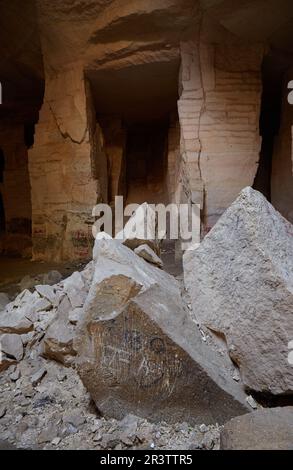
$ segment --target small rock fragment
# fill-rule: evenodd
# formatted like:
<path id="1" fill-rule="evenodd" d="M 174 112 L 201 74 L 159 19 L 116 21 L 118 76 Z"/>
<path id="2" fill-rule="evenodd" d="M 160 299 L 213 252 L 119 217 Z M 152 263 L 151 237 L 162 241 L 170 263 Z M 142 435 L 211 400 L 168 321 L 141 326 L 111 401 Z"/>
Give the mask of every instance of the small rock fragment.
<path id="1" fill-rule="evenodd" d="M 249 395 L 246 400 L 247 402 L 251 407 L 251 408 L 256 409 L 257 409 L 257 404 L 253 397 L 250 395 Z"/>
<path id="2" fill-rule="evenodd" d="M 56 446 L 61 442 L 61 438 L 57 437 L 53 439 L 51 443 L 52 443 L 52 445 Z"/>
<path id="3" fill-rule="evenodd" d="M 0 344 L 2 352 L 4 352 L 9 358 L 14 359 L 19 362 L 23 357 L 23 344 L 20 335 L 14 334 L 3 334 L 0 338 Z"/>
<path id="4" fill-rule="evenodd" d="M 6 305 L 9 304 L 10 300 L 7 294 L 1 292 L 0 295 L 0 312 L 5 309 Z"/>
<path id="5" fill-rule="evenodd" d="M 6 409 L 7 410 L 5 406 L 3 405 L 1 405 L 0 408 L 0 419 L 4 417 L 6 413 Z"/>
<path id="6" fill-rule="evenodd" d="M 72 425 L 77 429 L 85 423 L 85 417 L 80 414 L 81 413 L 76 412 L 74 413 L 65 414 L 63 417 L 63 423 L 68 424 L 68 423 Z"/>
<path id="7" fill-rule="evenodd" d="M 56 270 L 51 270 L 43 276 L 43 283 L 51 286 L 57 284 L 62 280 L 62 276 L 60 272 Z"/>
<path id="8" fill-rule="evenodd" d="M 143 245 L 138 246 L 134 251 L 136 254 L 144 259 L 148 262 L 160 268 L 163 268 L 163 263 L 161 259 L 147 244 L 143 244 Z"/>
<path id="9" fill-rule="evenodd" d="M 20 370 L 17 367 L 16 370 L 9 375 L 9 378 L 14 382 L 15 382 L 20 378 L 21 374 Z"/>
<path id="10" fill-rule="evenodd" d="M 40 369 L 31 376 L 31 382 L 33 386 L 36 386 L 44 377 L 47 373 L 47 372 L 46 368 L 43 367 Z"/>

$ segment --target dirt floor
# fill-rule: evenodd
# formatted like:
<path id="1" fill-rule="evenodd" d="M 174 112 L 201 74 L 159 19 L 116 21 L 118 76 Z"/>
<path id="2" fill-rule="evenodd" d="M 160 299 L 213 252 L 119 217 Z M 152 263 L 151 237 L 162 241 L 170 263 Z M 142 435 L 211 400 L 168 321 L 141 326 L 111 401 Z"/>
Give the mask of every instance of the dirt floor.
<path id="1" fill-rule="evenodd" d="M 28 259 L 6 257 L 0 256 L 0 292 L 6 292 L 7 294 L 12 296 L 19 291 L 19 285 L 18 285 L 23 278 L 28 275 L 32 277 L 49 272 L 50 271 L 55 270 L 59 271 L 63 278 L 70 275 L 73 271 L 81 269 L 85 263 L 81 264 L 81 263 L 53 263 L 48 262 L 32 261 Z"/>
<path id="2" fill-rule="evenodd" d="M 16 294 L 20 291 L 19 282 L 26 276 L 34 277 L 43 274 L 50 272 L 48 271 L 56 270 L 65 278 L 75 271 L 80 270 L 85 266 L 86 262 L 65 263 L 43 262 L 20 258 L 0 256 L 0 292 L 4 292 L 13 297 Z M 182 274 L 182 261 L 175 258 L 175 241 L 163 241 L 161 248 L 161 257 L 164 264 L 164 270 L 175 276 Z"/>

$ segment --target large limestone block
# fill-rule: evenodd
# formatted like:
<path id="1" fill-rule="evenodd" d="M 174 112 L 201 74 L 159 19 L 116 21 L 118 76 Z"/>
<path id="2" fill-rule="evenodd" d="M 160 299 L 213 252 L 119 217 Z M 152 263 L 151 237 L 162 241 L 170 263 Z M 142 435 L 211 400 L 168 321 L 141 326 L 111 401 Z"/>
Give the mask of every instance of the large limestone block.
<path id="1" fill-rule="evenodd" d="M 225 339 L 230 356 L 239 367 L 242 380 L 247 387 L 256 391 L 276 394 L 293 393 L 293 369 L 288 362 L 288 344 L 293 338 L 293 227 L 267 201 L 260 193 L 249 187 L 243 190 L 235 201 L 205 238 L 197 250 L 184 254 L 184 279 L 191 298 L 194 318 L 217 336 Z"/>
<path id="2" fill-rule="evenodd" d="M 164 419 L 173 422 L 185 420 L 192 423 L 201 422 L 224 422 L 228 417 L 243 413 L 247 410 L 244 393 L 240 384 L 235 382 L 224 366 L 221 358 L 203 342 L 196 324 L 183 307 L 179 285 L 173 277 L 143 260 L 129 249 L 113 240 L 102 240 L 96 243 L 96 267 L 93 282 L 84 311 L 84 317 L 76 344 L 77 354 L 76 365 L 82 380 L 101 412 L 107 416 L 120 419 L 129 413 L 139 414 L 155 421 Z"/>
<path id="3" fill-rule="evenodd" d="M 234 418 L 225 425 L 221 435 L 221 448 L 225 450 L 293 450 L 293 407 L 285 407 L 281 408 L 264 409 L 242 416 Z"/>

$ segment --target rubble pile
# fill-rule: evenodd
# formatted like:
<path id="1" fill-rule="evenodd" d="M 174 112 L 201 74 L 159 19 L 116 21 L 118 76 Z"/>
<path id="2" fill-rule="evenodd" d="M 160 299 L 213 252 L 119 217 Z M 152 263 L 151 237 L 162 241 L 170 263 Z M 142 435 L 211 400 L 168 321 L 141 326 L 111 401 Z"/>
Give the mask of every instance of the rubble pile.
<path id="1" fill-rule="evenodd" d="M 285 356 L 288 342 L 293 338 L 292 265 L 292 225 L 285 221 L 260 194 L 247 187 L 195 251 L 185 252 L 184 261 L 186 291 L 180 281 L 163 270 L 158 243 L 133 243 L 105 238 L 96 240 L 92 260 L 83 270 L 53 284 L 41 284 L 24 290 L 11 302 L 1 294 L 0 337 L 2 358 L 0 368 L 0 447 L 13 446 L 20 448 L 83 448 L 112 449 L 137 448 L 180 449 L 219 449 L 220 426 L 240 415 L 239 423 L 255 422 L 250 417 L 262 410 L 253 392 L 289 396 L 292 392 L 293 372 Z M 234 446 L 225 424 L 222 445 L 226 448 Z"/>

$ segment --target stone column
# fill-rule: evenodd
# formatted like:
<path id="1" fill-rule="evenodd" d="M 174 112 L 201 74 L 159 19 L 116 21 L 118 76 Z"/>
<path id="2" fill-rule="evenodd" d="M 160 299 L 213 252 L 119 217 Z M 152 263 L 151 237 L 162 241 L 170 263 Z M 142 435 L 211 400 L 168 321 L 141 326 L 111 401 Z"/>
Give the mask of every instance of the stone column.
<path id="1" fill-rule="evenodd" d="M 203 199 L 204 189 L 200 169 L 200 161 L 201 144 L 199 136 L 200 123 L 200 119 L 204 103 L 204 98 L 200 66 L 200 60 L 197 40 L 181 43 L 181 54 L 182 64 L 181 62 L 180 98 L 178 102 L 178 109 L 181 131 L 181 144 L 180 144 L 182 160 L 185 165 L 185 174 L 188 180 L 188 190 L 185 184 L 184 191 L 189 193 L 188 198 L 193 202 L 199 204 L 203 209 Z"/>
<path id="2" fill-rule="evenodd" d="M 99 119 L 105 138 L 105 144 L 108 161 L 109 187 L 109 199 L 112 205 L 114 203 L 116 195 L 126 196 L 126 157 L 125 153 L 126 141 L 126 132 L 122 124 L 121 119 L 112 117 L 104 117 Z"/>
<path id="3" fill-rule="evenodd" d="M 178 107 L 181 130 L 181 156 L 189 184 L 189 199 L 194 203 L 201 205 L 205 232 L 210 229 L 243 188 L 253 184 L 258 164 L 261 139 L 259 132 L 259 121 L 261 97 L 261 67 L 264 49 L 261 44 L 248 45 L 243 43 L 232 35 L 223 30 L 216 40 L 211 41 L 207 24 L 203 22 L 197 35 L 192 41 L 181 43 L 182 66 L 180 83 L 181 87 Z"/>
<path id="4" fill-rule="evenodd" d="M 46 74 L 46 87 L 43 105 L 40 112 L 39 121 L 36 127 L 34 147 L 29 151 L 29 168 L 32 193 L 32 218 L 33 258 L 37 259 L 58 261 L 65 260 L 88 259 L 91 255 L 91 246 L 93 241 L 91 231 L 93 221 L 91 215 L 93 206 L 98 202 L 106 198 L 106 184 L 100 184 L 99 177 L 105 178 L 105 174 L 100 175 L 98 170 L 105 167 L 105 156 L 103 150 L 101 131 L 96 126 L 90 90 L 85 80 L 82 66 L 75 63 L 56 73 L 51 72 Z"/>

